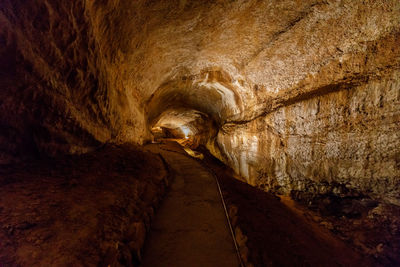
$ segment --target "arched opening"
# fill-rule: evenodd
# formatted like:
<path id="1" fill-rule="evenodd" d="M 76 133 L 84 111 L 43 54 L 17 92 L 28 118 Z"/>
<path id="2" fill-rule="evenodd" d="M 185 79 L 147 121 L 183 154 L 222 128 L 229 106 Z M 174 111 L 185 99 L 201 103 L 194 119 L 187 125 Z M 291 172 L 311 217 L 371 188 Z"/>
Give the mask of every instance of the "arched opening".
<path id="1" fill-rule="evenodd" d="M 243 106 L 240 91 L 244 89 L 237 81 L 224 71 L 219 69 L 213 70 L 206 69 L 196 75 L 191 74 L 186 71 L 181 71 L 179 74 L 167 79 L 149 98 L 146 105 L 147 119 L 150 126 L 154 125 L 156 120 L 160 117 L 163 112 L 170 109 L 191 109 L 196 110 L 205 114 L 211 119 L 220 127 L 227 119 L 235 116 L 243 111 Z"/>
<path id="2" fill-rule="evenodd" d="M 197 110 L 184 108 L 170 108 L 160 114 L 151 127 L 151 131 L 155 142 L 170 141 L 175 141 L 185 147 L 189 147 L 193 149 L 197 148 L 200 145 L 205 145 L 209 139 L 215 137 L 216 133 L 216 126 L 214 121 L 206 114 Z"/>

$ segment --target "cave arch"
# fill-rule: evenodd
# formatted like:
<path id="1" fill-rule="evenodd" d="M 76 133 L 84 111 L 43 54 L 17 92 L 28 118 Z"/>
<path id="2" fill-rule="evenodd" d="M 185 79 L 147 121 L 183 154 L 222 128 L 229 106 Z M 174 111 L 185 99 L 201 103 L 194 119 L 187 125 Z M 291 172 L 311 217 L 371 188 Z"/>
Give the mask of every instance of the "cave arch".
<path id="1" fill-rule="evenodd" d="M 237 88 L 238 84 L 228 73 L 220 69 L 207 69 L 197 74 L 191 74 L 187 71 L 181 71 L 179 75 L 166 80 L 150 97 L 147 102 L 145 108 L 147 116 L 148 125 L 151 127 L 164 111 L 172 108 L 179 109 L 193 109 L 208 115 L 218 126 L 223 125 L 226 119 L 242 112 L 243 108 L 242 99 Z"/>

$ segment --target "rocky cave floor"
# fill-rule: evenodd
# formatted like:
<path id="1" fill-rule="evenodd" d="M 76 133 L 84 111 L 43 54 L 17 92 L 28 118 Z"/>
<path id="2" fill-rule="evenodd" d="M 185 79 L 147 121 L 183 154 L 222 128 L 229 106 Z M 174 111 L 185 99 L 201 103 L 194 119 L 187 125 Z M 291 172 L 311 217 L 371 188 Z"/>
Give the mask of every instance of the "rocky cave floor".
<path id="1" fill-rule="evenodd" d="M 137 263 L 140 257 L 140 250 L 143 245 L 145 234 L 149 228 L 151 218 L 167 187 L 167 172 L 164 164 L 160 157 L 132 146 L 118 147 L 109 145 L 97 151 L 81 156 L 67 156 L 56 159 L 48 159 L 0 168 L 0 266 L 95 266 L 99 264 L 106 266 L 128 265 L 128 262 Z"/>
<path id="2" fill-rule="evenodd" d="M 140 266 L 141 251 L 154 214 L 168 188 L 168 184 L 173 180 L 165 161 L 160 155 L 139 147 L 127 145 L 121 146 L 107 145 L 97 151 L 81 156 L 66 156 L 55 159 L 44 159 L 13 165 L 1 166 L 0 174 L 0 266 Z M 355 194 L 340 198 L 331 195 L 309 196 L 294 191 L 291 197 L 277 196 L 264 192 L 235 179 L 230 169 L 204 152 L 206 156 L 202 163 L 219 177 L 242 257 L 247 266 L 397 266 L 400 262 L 400 208 L 378 203 L 364 196 Z M 163 144 L 164 149 L 170 149 L 178 153 L 185 153 L 177 144 Z"/>

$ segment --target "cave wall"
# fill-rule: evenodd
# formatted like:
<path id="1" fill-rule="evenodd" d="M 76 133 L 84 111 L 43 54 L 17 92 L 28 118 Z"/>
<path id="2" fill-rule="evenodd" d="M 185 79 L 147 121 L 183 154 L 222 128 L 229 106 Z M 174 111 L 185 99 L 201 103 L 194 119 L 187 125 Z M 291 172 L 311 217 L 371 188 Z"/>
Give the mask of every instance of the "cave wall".
<path id="1" fill-rule="evenodd" d="M 396 0 L 338 1 L 284 1 L 280 0 L 262 1 L 229 0 L 203 1 L 168 0 L 150 1 L 103 0 L 63 2 L 47 0 L 33 2 L 4 0 L 0 5 L 0 95 L 0 162 L 5 163 L 31 155 L 40 155 L 85 152 L 106 142 L 128 142 L 141 143 L 150 139 L 149 126 L 164 110 L 176 108 L 195 109 L 208 115 L 219 129 L 218 137 L 207 144 L 211 151 L 254 185 L 285 192 L 295 189 L 316 191 L 325 189 L 313 182 L 343 183 L 394 202 L 399 191 L 399 128 L 400 2 Z"/>
<path id="2" fill-rule="evenodd" d="M 394 203 L 399 205 L 400 185 L 400 104 L 400 93 L 399 71 L 394 71 L 387 79 L 368 82 L 363 85 L 319 96 L 280 108 L 274 112 L 245 124 L 231 126 L 220 132 L 217 139 L 226 161 L 249 183 L 267 190 L 286 194 L 294 190 L 317 194 L 334 193 L 343 195 L 347 189 L 355 189 L 365 194 Z"/>
<path id="3" fill-rule="evenodd" d="M 313 7 L 289 29 L 275 38 L 242 70 L 257 99 L 261 99 L 254 107 L 228 119 L 218 134 L 216 142 L 209 144 L 210 150 L 218 157 L 234 168 L 248 183 L 267 190 L 288 193 L 294 190 L 316 194 L 332 193 L 343 196 L 351 190 L 399 205 L 400 185 L 400 157 L 399 144 L 400 120 L 399 45 L 400 41 L 399 4 L 394 2 L 362 2 L 331 1 Z"/>
<path id="4" fill-rule="evenodd" d="M 127 97 L 127 93 L 120 81 L 122 59 L 114 56 L 122 45 L 123 31 L 119 36 L 119 40 L 115 39 L 115 32 L 118 22 L 114 18 L 120 16 L 118 6 L 109 6 L 107 2 L 77 1 L 60 2 L 56 1 L 6 1 L 0 4 L 0 80 L 0 163 L 7 163 L 32 156 L 87 152 L 91 149 L 111 140 L 127 140 L 140 143 L 148 134 L 143 114 L 134 97 Z"/>

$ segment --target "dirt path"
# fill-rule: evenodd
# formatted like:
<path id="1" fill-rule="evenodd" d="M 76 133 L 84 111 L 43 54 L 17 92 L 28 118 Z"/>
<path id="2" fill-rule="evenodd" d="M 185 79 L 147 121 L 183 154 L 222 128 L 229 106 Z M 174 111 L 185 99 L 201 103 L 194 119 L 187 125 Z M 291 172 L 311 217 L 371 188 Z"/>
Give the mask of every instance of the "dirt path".
<path id="1" fill-rule="evenodd" d="M 149 237 L 145 246 L 142 266 L 146 267 L 169 266 L 180 267 L 194 266 L 209 267 L 216 266 L 221 267 L 226 266 L 233 267 L 239 265 L 233 242 L 230 233 L 214 178 L 209 172 L 196 161 L 182 154 L 160 149 L 160 153 L 170 166 L 175 176 L 170 189 L 155 217 Z"/>

